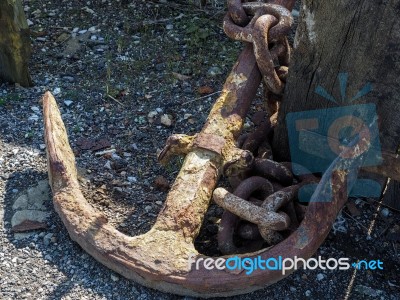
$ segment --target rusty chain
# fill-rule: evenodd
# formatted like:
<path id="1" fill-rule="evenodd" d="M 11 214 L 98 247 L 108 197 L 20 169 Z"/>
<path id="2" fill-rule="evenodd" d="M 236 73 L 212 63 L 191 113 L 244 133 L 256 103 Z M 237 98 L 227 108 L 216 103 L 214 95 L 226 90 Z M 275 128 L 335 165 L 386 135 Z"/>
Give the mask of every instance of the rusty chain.
<path id="1" fill-rule="evenodd" d="M 235 162 L 225 163 L 223 170 L 234 190 L 233 194 L 224 189 L 217 189 L 214 193 L 214 201 L 225 210 L 222 216 L 218 236 L 218 244 L 220 251 L 224 254 L 244 253 L 261 249 L 264 244 L 274 245 L 282 241 L 291 232 L 297 229 L 303 217 L 305 208 L 295 201 L 300 187 L 311 182 L 319 182 L 314 175 L 293 176 L 292 168 L 300 169 L 304 167 L 290 163 L 280 163 L 273 161 L 270 139 L 274 124 L 265 112 L 259 112 L 253 117 L 256 128 L 252 133 L 242 135 L 237 141 L 237 147 L 245 151 L 247 155 L 252 157 L 247 159 L 247 168 L 235 167 Z M 260 2 L 249 2 L 243 3 L 239 0 L 228 0 L 228 7 L 229 11 L 224 18 L 224 31 L 231 39 L 252 43 L 258 67 L 262 75 L 270 108 L 269 112 L 270 116 L 276 112 L 273 102 L 281 99 L 288 72 L 288 66 L 290 58 L 290 47 L 286 36 L 292 24 L 292 18 L 290 12 L 285 8 L 279 5 Z"/>
<path id="2" fill-rule="evenodd" d="M 218 189 L 213 198 L 218 205 L 225 209 L 221 219 L 218 235 L 218 242 L 219 250 L 224 254 L 244 253 L 261 249 L 265 245 L 274 245 L 280 242 L 298 227 L 304 215 L 305 207 L 296 201 L 298 191 L 304 184 L 316 183 L 320 180 L 302 166 L 291 162 L 278 163 L 272 160 L 272 152 L 270 147 L 272 126 L 266 112 L 258 112 L 253 117 L 253 121 L 257 126 L 251 134 L 243 134 L 237 141 L 237 146 L 251 154 L 254 158 L 248 168 L 239 173 L 225 172 L 232 167 L 229 163 L 224 166 L 224 170 L 233 189 L 233 194 L 223 189 Z M 294 175 L 294 173 L 304 175 Z"/>
<path id="3" fill-rule="evenodd" d="M 258 66 L 263 76 L 264 83 L 268 91 L 278 96 L 282 95 L 288 71 L 288 66 L 290 58 L 290 47 L 286 36 L 289 32 L 293 21 L 290 11 L 280 5 L 257 2 L 251 2 L 243 3 L 239 0 L 228 1 L 228 7 L 229 11 L 226 15 L 224 19 L 223 25 L 225 33 L 232 39 L 245 42 L 252 43 L 254 48 L 254 52 Z"/>

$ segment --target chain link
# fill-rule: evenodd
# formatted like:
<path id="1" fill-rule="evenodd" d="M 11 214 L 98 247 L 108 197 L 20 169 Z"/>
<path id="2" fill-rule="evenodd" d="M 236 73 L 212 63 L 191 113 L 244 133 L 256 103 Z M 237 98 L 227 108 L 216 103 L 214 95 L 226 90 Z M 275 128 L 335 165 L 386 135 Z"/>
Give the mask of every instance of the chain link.
<path id="1" fill-rule="evenodd" d="M 251 2 L 243 3 L 239 0 L 232 0 L 228 2 L 228 12 L 224 19 L 223 25 L 225 33 L 232 39 L 245 42 L 252 43 L 254 48 L 254 52 L 259 69 L 263 76 L 264 83 L 268 91 L 277 95 L 282 95 L 288 71 L 288 66 L 290 58 L 290 47 L 286 36 L 289 32 L 293 21 L 290 11 L 280 5 L 258 2 Z"/>

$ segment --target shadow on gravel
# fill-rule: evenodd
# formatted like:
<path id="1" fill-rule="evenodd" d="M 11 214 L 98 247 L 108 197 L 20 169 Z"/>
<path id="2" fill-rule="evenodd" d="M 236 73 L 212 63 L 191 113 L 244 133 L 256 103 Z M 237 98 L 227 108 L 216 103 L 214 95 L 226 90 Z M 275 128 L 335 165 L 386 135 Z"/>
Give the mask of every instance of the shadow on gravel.
<path id="1" fill-rule="evenodd" d="M 24 276 L 28 276 L 46 290 L 50 290 L 45 299 L 67 299 L 67 295 L 79 298 L 86 296 L 90 298 L 99 297 L 106 299 L 149 299 L 179 299 L 180 297 L 162 293 L 142 287 L 122 277 L 118 274 L 108 269 L 96 261 L 90 256 L 76 243 L 71 240 L 66 229 L 54 209 L 51 198 L 51 191 L 47 185 L 47 195 L 40 194 L 46 199 L 41 207 L 37 202 L 33 204 L 30 200 L 29 195 L 34 194 L 39 186 L 43 188 L 48 178 L 46 173 L 28 169 L 24 172 L 16 172 L 11 174 L 7 180 L 4 201 L 4 218 L 3 225 L 6 230 L 6 238 L 14 245 L 18 252 L 17 256 L 20 261 L 28 261 L 40 270 L 34 274 L 29 271 L 29 264 L 24 264 L 24 272 Z M 20 233 L 12 233 L 12 226 L 16 219 L 15 215 L 28 210 L 32 212 L 24 215 L 34 218 L 39 211 L 48 215 L 45 221 L 46 228 Z M 23 200 L 27 194 L 28 199 L 26 204 Z M 92 296 L 81 294 L 89 291 Z"/>

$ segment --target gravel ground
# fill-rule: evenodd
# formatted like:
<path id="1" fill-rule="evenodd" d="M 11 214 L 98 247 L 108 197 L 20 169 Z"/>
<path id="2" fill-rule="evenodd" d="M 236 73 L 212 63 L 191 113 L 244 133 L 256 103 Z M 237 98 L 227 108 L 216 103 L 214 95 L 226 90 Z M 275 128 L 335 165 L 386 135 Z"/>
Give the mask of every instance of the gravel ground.
<path id="1" fill-rule="evenodd" d="M 103 211 L 119 230 L 131 236 L 146 232 L 152 225 L 163 204 L 168 189 L 179 169 L 181 159 L 177 159 L 164 168 L 157 163 L 156 154 L 163 146 L 167 137 L 173 133 L 193 134 L 199 131 L 229 71 L 242 47 L 240 43 L 229 41 L 222 32 L 221 23 L 225 6 L 214 0 L 205 10 L 179 3 L 142 1 L 25 1 L 25 10 L 31 26 L 33 50 L 31 73 L 36 86 L 28 89 L 4 84 L 0 87 L 0 299 L 179 299 L 183 298 L 149 289 L 127 280 L 98 263 L 71 240 L 52 206 L 50 192 L 46 183 L 47 175 L 42 123 L 41 97 L 45 90 L 51 90 L 57 98 L 77 161 L 83 192 L 92 205 Z M 370 199 L 351 199 L 349 205 L 342 212 L 327 239 L 316 254 L 325 257 L 359 259 L 379 259 L 384 262 L 384 270 L 355 271 L 301 270 L 272 286 L 235 299 L 400 299 L 400 230 L 399 213 Z M 218 254 L 215 244 L 216 225 L 209 216 L 219 216 L 223 210 L 212 205 L 196 245 L 206 254 Z M 28 233 L 14 233 L 10 228 L 28 215 L 45 227 Z M 250 130 L 253 124 L 248 120 L 245 126 Z M 260 104 L 260 95 L 252 111 Z"/>

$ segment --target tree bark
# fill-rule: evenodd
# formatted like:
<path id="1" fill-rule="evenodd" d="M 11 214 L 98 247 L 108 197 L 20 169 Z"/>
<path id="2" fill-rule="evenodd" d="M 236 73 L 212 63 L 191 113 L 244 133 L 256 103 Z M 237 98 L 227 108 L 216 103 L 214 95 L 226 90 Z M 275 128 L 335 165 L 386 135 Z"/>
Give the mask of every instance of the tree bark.
<path id="1" fill-rule="evenodd" d="M 374 103 L 377 109 L 380 143 L 383 150 L 392 152 L 396 152 L 399 146 L 400 122 L 399 116 L 400 110 L 400 32 L 400 0 L 349 0 L 326 1 L 312 0 L 303 0 L 298 27 L 294 44 L 294 51 L 284 96 L 284 100 L 281 104 L 273 144 L 274 153 L 277 160 L 286 161 L 291 159 L 290 150 L 298 151 L 290 148 L 286 120 L 288 113 L 321 109 L 327 109 L 355 104 Z M 340 100 L 342 99 L 338 77 L 338 73 L 348 73 L 348 82 L 345 101 Z M 367 82 L 371 83 L 372 91 L 350 104 L 348 100 L 354 96 Z M 337 100 L 338 104 L 325 99 L 315 92 L 318 85 L 323 88 Z"/>
<path id="2" fill-rule="evenodd" d="M 31 48 L 28 25 L 24 13 L 21 1 L 19 0 L 0 0 L 0 81 L 4 81 L 14 83 L 18 83 L 25 87 L 33 85 L 28 70 L 28 63 L 31 52 Z"/>

